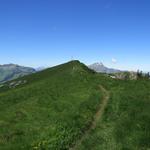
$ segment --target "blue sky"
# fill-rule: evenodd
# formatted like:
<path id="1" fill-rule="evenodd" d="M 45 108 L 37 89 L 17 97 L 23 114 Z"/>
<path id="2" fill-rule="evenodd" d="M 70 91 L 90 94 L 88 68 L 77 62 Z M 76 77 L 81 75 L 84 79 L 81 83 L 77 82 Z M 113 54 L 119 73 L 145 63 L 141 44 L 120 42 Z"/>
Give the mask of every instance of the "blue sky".
<path id="1" fill-rule="evenodd" d="M 0 64 L 13 63 L 34 67 L 43 66 L 51 66 L 71 60 L 72 55 L 74 59 L 78 59 L 86 64 L 90 64 L 96 62 L 102 62 L 107 66 L 116 68 L 134 70 L 140 69 L 146 71 L 150 71 L 150 8 L 150 0 L 0 0 Z"/>

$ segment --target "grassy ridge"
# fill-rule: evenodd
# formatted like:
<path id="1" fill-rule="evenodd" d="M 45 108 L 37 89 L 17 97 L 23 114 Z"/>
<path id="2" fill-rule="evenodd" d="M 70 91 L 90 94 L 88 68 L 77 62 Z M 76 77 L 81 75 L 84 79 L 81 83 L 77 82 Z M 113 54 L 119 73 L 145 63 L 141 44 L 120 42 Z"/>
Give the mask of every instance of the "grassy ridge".
<path id="1" fill-rule="evenodd" d="M 27 76 L 17 79 L 18 81 L 22 80 L 26 80 L 27 82 L 14 88 L 9 88 L 9 84 L 14 81 L 8 82 L 0 89 L 0 149 L 5 150 L 21 150 L 19 149 L 28 150 L 32 149 L 45 150 L 66 150 L 78 140 L 82 136 L 89 126 L 98 107 L 103 95 L 97 86 L 101 85 L 110 92 L 110 98 L 106 109 L 102 119 L 97 125 L 96 129 L 92 130 L 89 137 L 83 141 L 82 145 L 77 149 L 82 150 L 148 150 L 150 147 L 150 108 L 149 110 L 150 102 L 150 84 L 149 80 L 142 80 L 130 81 L 116 80 L 109 78 L 104 75 L 95 73 L 79 62 L 77 61 L 73 61 L 68 63 L 51 68 L 38 73 Z"/>
<path id="2" fill-rule="evenodd" d="M 90 123 L 100 101 L 101 96 L 98 88 L 97 87 L 97 81 L 93 82 L 95 74 L 90 70 L 83 65 L 76 61 L 74 61 L 69 63 L 62 65 L 28 76 L 18 79 L 19 80 L 27 80 L 27 84 L 11 89 L 4 88 L 6 89 L 1 90 L 0 97 L 0 149 L 6 150 L 35 149 L 64 149 L 68 149 L 70 145 L 74 143 L 84 132 Z"/>

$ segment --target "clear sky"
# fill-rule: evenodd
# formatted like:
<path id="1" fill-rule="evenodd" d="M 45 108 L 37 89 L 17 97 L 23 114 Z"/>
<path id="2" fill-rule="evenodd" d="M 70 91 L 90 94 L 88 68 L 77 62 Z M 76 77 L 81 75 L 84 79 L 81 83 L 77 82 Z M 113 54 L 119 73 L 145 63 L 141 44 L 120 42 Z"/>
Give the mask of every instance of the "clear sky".
<path id="1" fill-rule="evenodd" d="M 43 66 L 50 66 L 62 63 L 71 60 L 71 57 L 78 59 L 83 62 L 89 64 L 96 62 L 102 62 L 109 67 L 134 70 L 139 69 L 146 71 L 150 71 L 150 0 L 0 0 L 0 64 L 13 63 L 34 67 Z"/>

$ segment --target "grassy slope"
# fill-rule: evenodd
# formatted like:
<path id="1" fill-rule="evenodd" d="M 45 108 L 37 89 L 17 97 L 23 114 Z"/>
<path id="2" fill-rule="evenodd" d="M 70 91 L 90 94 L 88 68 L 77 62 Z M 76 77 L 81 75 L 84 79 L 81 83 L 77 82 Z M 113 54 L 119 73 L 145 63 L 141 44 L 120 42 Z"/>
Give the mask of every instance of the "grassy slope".
<path id="1" fill-rule="evenodd" d="M 109 81 L 108 85 L 106 82 L 103 84 L 107 84 L 107 88 L 111 91 L 111 98 L 110 98 L 108 106 L 103 117 L 103 119 L 98 125 L 96 129 L 92 131 L 90 135 L 87 139 L 83 141 L 82 145 L 77 149 L 82 150 L 136 150 L 146 150 L 150 149 L 150 93 L 150 81 L 143 80 L 131 81 L 119 81 L 115 80 L 117 81 Z"/>
<path id="2" fill-rule="evenodd" d="M 89 125 L 100 101 L 102 94 L 98 88 L 97 88 L 99 84 L 106 88 L 110 93 L 111 97 L 102 119 L 97 125 L 96 129 L 92 130 L 89 137 L 83 141 L 82 145 L 77 149 L 82 150 L 148 150 L 150 147 L 150 91 L 149 93 L 150 86 L 150 82 L 145 80 L 131 81 L 123 81 L 110 79 L 102 75 L 95 74 L 89 70 L 83 65 L 76 61 L 62 65 L 28 76 L 22 78 L 17 80 L 27 80 L 26 84 L 14 89 L 8 89 L 7 87 L 1 88 L 0 99 L 0 149 L 4 150 L 31 149 L 42 149 L 43 148 L 55 150 L 55 149 L 60 150 L 66 149 L 84 134 L 84 132 Z"/>
<path id="3" fill-rule="evenodd" d="M 94 78 L 95 74 L 77 61 L 73 61 L 50 69 L 18 79 L 19 80 L 25 80 L 28 82 L 26 84 L 16 88 L 12 89 L 8 89 L 7 86 L 1 89 L 0 96 L 0 149 L 5 150 L 36 149 L 40 149 L 44 148 L 49 149 L 66 149 L 78 139 L 84 132 L 92 120 L 93 115 L 96 111 L 97 107 L 100 102 L 100 97 L 101 97 L 97 82 Z"/>

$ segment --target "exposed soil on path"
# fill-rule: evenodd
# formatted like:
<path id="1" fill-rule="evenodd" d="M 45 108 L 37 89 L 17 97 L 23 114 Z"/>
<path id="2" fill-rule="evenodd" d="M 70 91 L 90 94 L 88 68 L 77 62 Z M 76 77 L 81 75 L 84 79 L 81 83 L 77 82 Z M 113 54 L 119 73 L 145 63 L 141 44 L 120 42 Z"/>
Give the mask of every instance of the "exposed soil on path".
<path id="1" fill-rule="evenodd" d="M 101 119 L 103 114 L 108 102 L 109 98 L 109 93 L 104 87 L 100 85 L 101 93 L 102 91 L 104 95 L 101 103 L 100 104 L 99 108 L 94 116 L 94 117 L 93 121 L 89 127 L 85 132 L 83 135 L 76 143 L 72 148 L 69 149 L 71 150 L 77 150 L 78 147 L 82 144 L 83 140 L 87 138 L 89 135 L 91 130 L 95 129 L 97 125 L 97 124 Z"/>

